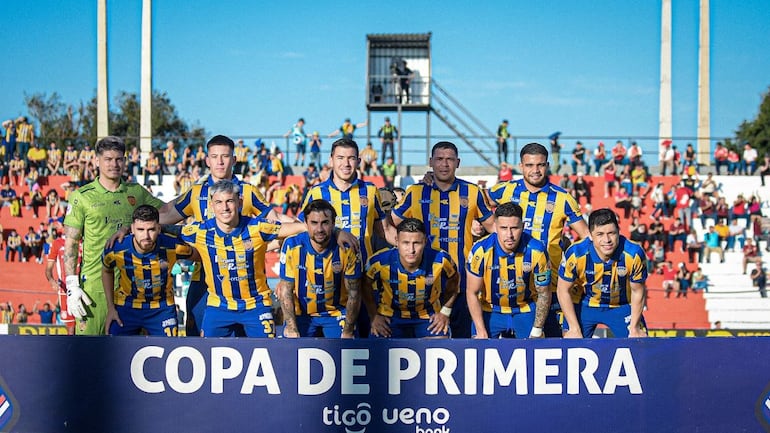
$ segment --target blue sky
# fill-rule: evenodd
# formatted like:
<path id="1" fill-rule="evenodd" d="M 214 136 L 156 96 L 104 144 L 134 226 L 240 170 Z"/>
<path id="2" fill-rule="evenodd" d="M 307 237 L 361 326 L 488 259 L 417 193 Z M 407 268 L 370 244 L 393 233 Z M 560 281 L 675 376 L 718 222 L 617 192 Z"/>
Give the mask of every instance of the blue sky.
<path id="1" fill-rule="evenodd" d="M 493 131 L 502 118 L 510 120 L 512 134 L 543 138 L 557 129 L 570 137 L 632 137 L 657 136 L 660 47 L 660 1 L 490 1 L 486 2 L 442 1 L 336 2 L 299 0 L 291 2 L 174 0 L 155 0 L 153 7 L 154 42 L 153 46 L 154 88 L 167 92 L 183 119 L 202 124 L 211 134 L 224 133 L 232 136 L 281 135 L 302 115 L 309 129 L 325 134 L 337 128 L 345 117 L 365 121 L 366 34 L 374 33 L 432 33 L 432 76 Z M 16 4 L 4 19 L 2 34 L 7 59 L 1 71 L 0 118 L 24 115 L 23 93 L 58 92 L 66 102 L 75 104 L 96 94 L 96 0 L 38 0 Z M 770 39 L 762 29 L 770 19 L 770 2 L 759 0 L 711 0 L 711 83 L 712 137 L 731 136 L 741 120 L 754 118 L 762 96 L 770 84 Z M 673 135 L 689 138 L 696 135 L 697 91 L 698 0 L 673 1 Z M 110 98 L 122 90 L 139 93 L 141 0 L 109 0 L 108 7 Z M 425 114 L 406 114 L 402 129 L 407 136 L 425 134 Z M 448 133 L 434 117 L 430 123 L 433 134 Z M 374 113 L 372 127 L 377 130 L 385 113 Z"/>

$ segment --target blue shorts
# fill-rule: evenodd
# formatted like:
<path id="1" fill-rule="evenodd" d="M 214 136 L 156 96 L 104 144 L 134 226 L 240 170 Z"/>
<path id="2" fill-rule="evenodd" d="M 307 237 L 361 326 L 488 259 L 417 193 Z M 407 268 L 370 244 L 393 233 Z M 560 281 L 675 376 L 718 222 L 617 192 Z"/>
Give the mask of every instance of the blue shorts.
<path id="1" fill-rule="evenodd" d="M 531 307 L 532 311 L 525 313 L 514 313 L 510 314 L 495 312 L 483 312 L 483 319 L 489 338 L 499 338 L 503 337 L 512 338 L 528 338 L 532 329 L 535 316 L 535 304 L 532 302 Z M 472 335 L 476 335 L 475 324 L 472 329 Z"/>
<path id="2" fill-rule="evenodd" d="M 242 329 L 247 337 L 258 338 L 275 338 L 275 324 L 271 307 L 260 304 L 256 308 L 251 310 L 233 311 L 210 306 L 207 307 L 201 328 L 202 336 L 207 337 L 233 337 L 238 336 L 237 331 Z"/>
<path id="3" fill-rule="evenodd" d="M 617 338 L 627 338 L 629 334 L 628 326 L 630 322 L 631 314 L 631 308 L 630 304 L 614 307 L 591 307 L 584 305 L 579 306 L 581 310 L 580 319 L 583 337 L 588 338 L 592 337 L 598 324 L 603 324 L 609 328 L 613 335 Z M 642 316 L 641 323 L 646 329 L 646 324 Z"/>
<path id="4" fill-rule="evenodd" d="M 391 317 L 390 325 L 391 334 L 391 338 L 415 338 L 438 337 L 446 337 L 449 335 L 443 331 L 432 335 L 428 329 L 430 323 L 429 319 L 405 319 L 397 317 Z M 374 335 L 370 333 L 370 337 L 374 337 Z"/>
<path id="5" fill-rule="evenodd" d="M 112 322 L 109 329 L 109 334 L 122 336 L 131 335 L 140 335 L 142 329 L 146 330 L 148 335 L 155 336 L 163 336 L 174 337 L 178 335 L 178 326 L 176 316 L 176 309 L 174 305 L 153 309 L 136 309 L 129 306 L 116 306 L 116 310 L 123 324 L 122 328 L 116 321 Z"/>
<path id="6" fill-rule="evenodd" d="M 306 315 L 296 316 L 299 333 L 301 337 L 317 337 L 319 330 L 324 338 L 341 338 L 342 331 L 345 325 L 345 315 L 335 317 L 327 316 L 313 317 Z"/>

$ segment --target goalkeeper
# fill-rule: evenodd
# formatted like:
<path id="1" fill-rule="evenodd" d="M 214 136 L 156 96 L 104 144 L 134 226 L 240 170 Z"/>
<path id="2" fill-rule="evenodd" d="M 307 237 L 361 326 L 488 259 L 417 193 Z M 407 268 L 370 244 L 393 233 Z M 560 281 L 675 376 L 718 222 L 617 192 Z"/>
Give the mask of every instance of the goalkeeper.
<path id="1" fill-rule="evenodd" d="M 106 242 L 117 229 L 131 224 L 133 211 L 139 206 L 145 204 L 158 208 L 164 204 L 138 184 L 125 182 L 121 178 L 126 166 L 126 146 L 120 138 L 109 136 L 98 141 L 96 147 L 96 160 L 100 175 L 93 181 L 81 187 L 70 195 L 68 208 L 64 223 L 64 229 L 66 237 L 64 256 L 68 309 L 77 321 L 75 328 L 75 335 L 104 335 L 107 305 L 101 279 L 102 269 L 102 262 L 101 258 Z M 79 277 L 76 271 L 78 255 L 78 243 L 83 239 L 83 255 Z"/>

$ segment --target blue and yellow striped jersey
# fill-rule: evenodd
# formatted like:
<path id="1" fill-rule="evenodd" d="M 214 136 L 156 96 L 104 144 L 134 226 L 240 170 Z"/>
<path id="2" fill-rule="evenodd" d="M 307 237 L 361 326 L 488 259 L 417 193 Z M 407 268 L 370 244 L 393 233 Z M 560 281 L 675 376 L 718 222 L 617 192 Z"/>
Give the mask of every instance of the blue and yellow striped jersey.
<path id="1" fill-rule="evenodd" d="M 295 314 L 301 315 L 338 317 L 345 314 L 347 299 L 347 291 L 342 279 L 357 280 L 361 278 L 361 264 L 355 251 L 349 248 L 342 248 L 337 245 L 335 237 L 331 239 L 328 248 L 323 252 L 319 253 L 313 247 L 308 233 L 304 232 L 287 238 L 284 242 L 281 250 L 280 263 L 280 278 L 291 284 L 294 290 L 295 298 Z"/>
<path id="2" fill-rule="evenodd" d="M 483 288 L 480 294 L 482 309 L 487 312 L 497 312 L 506 314 L 532 312 L 530 304 L 537 299 L 536 286 L 551 286 L 551 268 L 547 252 L 543 243 L 534 239 L 524 232 L 514 253 L 507 254 L 500 246 L 496 233 L 492 233 L 476 242 L 473 246 L 467 262 L 467 271 L 483 280 Z"/>
<path id="3" fill-rule="evenodd" d="M 304 209 L 309 202 L 316 199 L 323 199 L 332 204 L 337 214 L 335 226 L 342 230 L 348 231 L 359 239 L 362 258 L 364 262 L 373 254 L 373 240 L 374 234 L 373 227 L 376 221 L 382 220 L 385 216 L 381 206 L 381 199 L 377 188 L 374 184 L 358 179 L 354 182 L 348 190 L 340 191 L 330 178 L 325 181 L 311 188 L 306 195 L 302 208 Z M 300 212 L 298 219 L 305 222 L 304 213 Z"/>
<path id="4" fill-rule="evenodd" d="M 553 269 L 561 262 L 562 252 L 560 241 L 565 225 L 570 225 L 581 220 L 582 216 L 579 206 L 575 200 L 568 192 L 548 181 L 538 192 L 530 192 L 526 187 L 523 179 L 513 181 L 503 182 L 494 185 L 489 192 L 490 199 L 497 204 L 512 202 L 519 204 L 523 211 L 524 231 L 534 238 L 546 244 Z"/>
<path id="5" fill-rule="evenodd" d="M 258 218 L 241 215 L 238 227 L 230 233 L 226 233 L 219 229 L 214 218 L 201 222 L 194 222 L 183 227 L 181 239 L 195 247 L 200 255 L 209 295 L 207 305 L 235 311 L 251 310 L 260 305 L 271 306 L 272 302 L 265 272 L 265 256 L 267 244 L 276 237 L 280 229 L 280 223 Z"/>
<path id="6" fill-rule="evenodd" d="M 170 276 L 170 272 L 177 260 L 191 257 L 193 251 L 191 247 L 178 238 L 161 233 L 157 239 L 155 249 L 147 253 L 141 253 L 136 250 L 133 243 L 134 235 L 125 236 L 122 242 L 117 242 L 110 248 L 105 249 L 102 258 L 103 267 L 119 272 L 118 280 L 119 284 L 115 289 L 114 304 L 120 306 L 128 306 L 135 309 L 156 309 L 174 304 L 174 287 L 173 280 Z"/>
<path id="7" fill-rule="evenodd" d="M 378 252 L 369 259 L 366 268 L 366 276 L 371 282 L 372 288 L 377 295 L 379 302 L 377 309 L 378 314 L 388 317 L 396 316 L 405 319 L 429 319 L 431 315 L 440 311 L 442 304 L 442 296 L 448 280 L 457 273 L 457 268 L 448 253 L 426 246 L 421 264 L 418 270 L 412 273 L 408 272 L 402 265 L 396 248 L 385 249 Z"/>
<path id="8" fill-rule="evenodd" d="M 197 182 L 188 190 L 175 199 L 174 206 L 178 212 L 186 218 L 194 217 L 195 221 L 203 221 L 214 217 L 213 209 L 209 206 L 210 199 L 209 194 L 209 188 L 217 182 L 208 174 Z M 243 200 L 243 206 L 241 210 L 241 214 L 252 216 L 265 218 L 272 208 L 267 204 L 261 194 L 255 186 L 242 181 L 235 176 L 230 180 L 240 186 Z"/>
<path id="9" fill-rule="evenodd" d="M 631 283 L 637 283 L 644 284 L 647 277 L 646 258 L 645 253 L 640 245 L 620 236 L 619 245 L 614 255 L 606 263 L 599 257 L 590 238 L 584 239 L 570 246 L 565 253 L 565 257 L 559 268 L 559 277 L 578 286 L 578 290 L 585 293 L 582 303 L 590 307 L 615 307 L 629 304 L 631 297 Z"/>
<path id="10" fill-rule="evenodd" d="M 461 179 L 456 179 L 450 188 L 444 192 L 435 185 L 415 184 L 408 187 L 402 202 L 392 211 L 394 215 L 402 219 L 409 217 L 417 218 L 425 223 L 428 237 L 433 248 L 448 252 L 456 264 L 464 264 L 473 243 L 472 223 L 475 218 L 482 221 L 492 216 L 492 212 L 487 205 L 479 187 Z M 464 267 L 460 267 L 461 283 L 461 288 L 465 288 Z"/>

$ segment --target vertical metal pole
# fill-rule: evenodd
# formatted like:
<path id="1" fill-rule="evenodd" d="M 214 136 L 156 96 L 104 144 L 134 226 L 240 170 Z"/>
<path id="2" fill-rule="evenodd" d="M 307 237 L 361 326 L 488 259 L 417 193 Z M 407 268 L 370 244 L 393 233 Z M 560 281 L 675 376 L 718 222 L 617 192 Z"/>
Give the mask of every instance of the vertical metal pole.
<path id="1" fill-rule="evenodd" d="M 140 149 L 142 154 L 147 154 L 152 151 L 152 127 L 151 123 L 152 111 L 152 4 L 152 0 L 143 0 L 142 5 L 142 23 L 141 46 L 141 70 L 140 113 Z"/>
<path id="2" fill-rule="evenodd" d="M 659 108 L 659 144 L 664 140 L 672 138 L 672 116 L 671 83 L 671 57 L 672 53 L 671 44 L 672 37 L 671 28 L 671 0 L 662 0 L 661 23 L 661 58 Z"/>
<path id="3" fill-rule="evenodd" d="M 397 166 L 401 167 L 403 163 L 403 143 L 402 112 L 402 106 L 400 102 L 398 105 L 398 161 Z"/>
<path id="4" fill-rule="evenodd" d="M 710 134 L 710 23 L 709 0 L 700 0 L 699 39 L 699 62 L 698 95 L 697 136 L 697 159 L 699 164 L 709 164 L 711 151 Z"/>
<path id="5" fill-rule="evenodd" d="M 97 3 L 97 140 L 109 135 L 109 113 L 108 90 L 107 49 L 107 41 L 106 0 L 98 0 Z"/>

